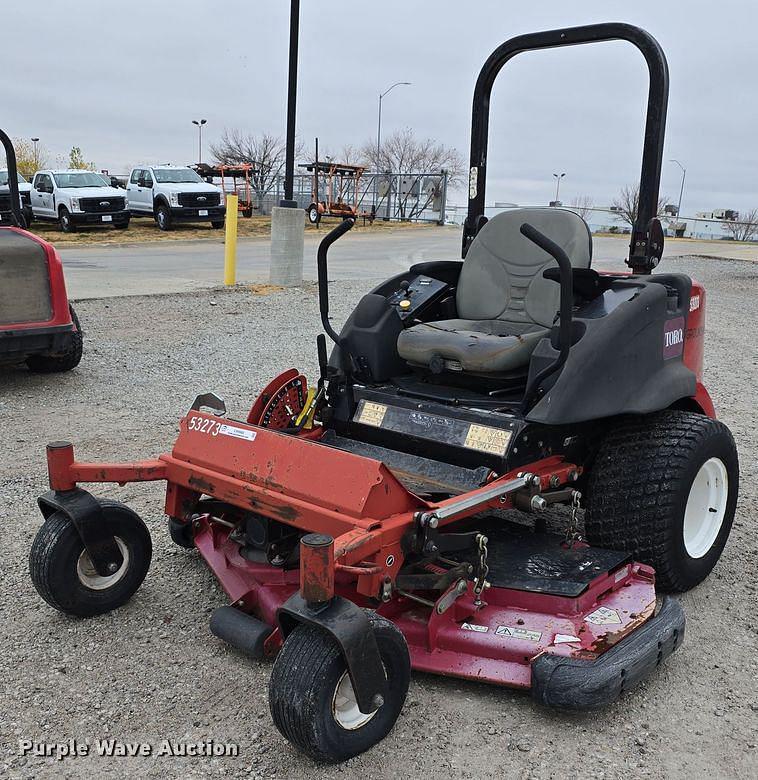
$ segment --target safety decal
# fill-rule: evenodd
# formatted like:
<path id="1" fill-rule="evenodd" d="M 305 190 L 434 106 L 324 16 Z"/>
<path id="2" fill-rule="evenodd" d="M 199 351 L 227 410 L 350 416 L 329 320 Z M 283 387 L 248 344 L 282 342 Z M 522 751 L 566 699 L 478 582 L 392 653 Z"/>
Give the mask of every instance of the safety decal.
<path id="1" fill-rule="evenodd" d="M 584 618 L 586 622 L 596 625 L 604 625 L 621 624 L 622 621 L 617 611 L 606 607 L 600 607 Z"/>
<path id="2" fill-rule="evenodd" d="M 475 424 L 471 424 L 465 439 L 464 446 L 468 448 L 497 455 L 504 455 L 513 432 L 498 429 L 487 426 Z"/>
<path id="3" fill-rule="evenodd" d="M 538 642 L 543 635 L 539 632 L 516 627 L 514 627 L 499 625 L 496 630 L 496 635 L 509 637 L 534 642 Z"/>
<path id="4" fill-rule="evenodd" d="M 376 427 L 381 427 L 385 415 L 387 411 L 387 405 L 366 401 L 362 401 L 362 407 L 356 417 L 357 422 Z"/>
<path id="5" fill-rule="evenodd" d="M 489 628 L 486 626 L 464 622 L 461 626 L 462 631 L 463 630 L 484 633 L 488 632 Z"/>
<path id="6" fill-rule="evenodd" d="M 566 643 L 579 643 L 581 640 L 577 637 L 572 635 L 562 634 L 556 634 L 553 643 L 555 645 Z"/>
<path id="7" fill-rule="evenodd" d="M 691 296 L 690 300 L 689 309 L 690 312 L 697 310 L 700 306 L 700 294 Z"/>

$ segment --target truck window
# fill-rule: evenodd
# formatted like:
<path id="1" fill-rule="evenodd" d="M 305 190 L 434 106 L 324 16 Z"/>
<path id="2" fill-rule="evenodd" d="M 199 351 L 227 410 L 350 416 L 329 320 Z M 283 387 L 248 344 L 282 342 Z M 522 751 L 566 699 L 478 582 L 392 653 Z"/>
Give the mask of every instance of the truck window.
<path id="1" fill-rule="evenodd" d="M 131 175 L 130 179 L 130 183 L 137 185 L 135 184 L 137 184 L 140 177 L 141 171 L 140 169 L 134 169 Z"/>

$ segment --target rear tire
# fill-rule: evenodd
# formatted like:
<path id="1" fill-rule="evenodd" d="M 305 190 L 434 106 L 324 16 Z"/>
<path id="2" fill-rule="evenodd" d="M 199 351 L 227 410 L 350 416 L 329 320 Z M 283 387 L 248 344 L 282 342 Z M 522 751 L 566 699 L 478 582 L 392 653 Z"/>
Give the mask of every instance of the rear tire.
<path id="1" fill-rule="evenodd" d="M 308 217 L 308 220 L 310 224 L 318 225 L 320 221 L 321 216 L 318 209 L 317 205 L 311 204 L 308 209 L 307 213 Z"/>
<path id="2" fill-rule="evenodd" d="M 160 230 L 167 231 L 171 229 L 172 225 L 172 219 L 170 210 L 168 206 L 164 204 L 159 204 L 156 209 L 155 214 L 155 220 Z"/>
<path id="3" fill-rule="evenodd" d="M 26 361 L 29 370 L 38 373 L 54 373 L 72 370 L 80 363 L 83 351 L 83 338 L 80 324 L 73 307 L 69 304 L 70 315 L 75 329 L 71 334 L 67 348 L 63 354 L 54 356 L 41 354 L 29 356 Z"/>
<path id="4" fill-rule="evenodd" d="M 407 645 L 401 632 L 388 620 L 369 611 L 368 616 L 375 635 L 388 680 L 387 697 L 383 705 L 373 713 L 363 714 L 357 709 L 345 662 L 336 641 L 322 629 L 313 625 L 301 624 L 289 635 L 274 663 L 269 686 L 269 704 L 274 723 L 285 738 L 300 750 L 318 761 L 334 763 L 346 760 L 365 751 L 383 739 L 394 726 L 404 703 L 410 680 L 410 661 Z"/>
<path id="5" fill-rule="evenodd" d="M 66 207 L 62 206 L 59 212 L 59 224 L 62 232 L 67 233 L 72 233 L 76 231 L 76 225 L 72 222 L 70 213 Z"/>
<path id="6" fill-rule="evenodd" d="M 127 602 L 143 582 L 150 565 L 152 550 L 150 534 L 140 517 L 126 506 L 114 501 L 102 500 L 104 529 L 115 537 L 124 560 L 120 569 L 108 577 L 99 576 L 91 562 L 76 528 L 67 515 L 59 511 L 53 513 L 45 521 L 35 537 L 30 553 L 29 566 L 31 579 L 40 596 L 55 609 L 74 616 L 89 617 L 113 610 Z"/>
<path id="7" fill-rule="evenodd" d="M 588 542 L 597 546 L 630 552 L 637 560 L 655 567 L 657 585 L 664 591 L 686 591 L 703 581 L 715 566 L 725 546 L 733 522 L 738 492 L 739 468 L 736 447 L 729 429 L 721 422 L 696 413 L 668 410 L 652 416 L 625 420 L 602 442 L 589 478 L 585 525 Z"/>

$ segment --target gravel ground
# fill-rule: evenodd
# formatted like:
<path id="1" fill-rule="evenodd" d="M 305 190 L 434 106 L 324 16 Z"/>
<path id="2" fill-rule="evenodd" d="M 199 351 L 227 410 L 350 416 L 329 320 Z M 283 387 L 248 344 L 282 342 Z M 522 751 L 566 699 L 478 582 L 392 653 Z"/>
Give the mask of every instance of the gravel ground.
<path id="1" fill-rule="evenodd" d="M 270 663 L 249 661 L 208 634 L 208 617 L 225 597 L 195 552 L 173 547 L 164 528 L 160 485 L 134 485 L 102 491 L 131 505 L 154 530 L 154 558 L 147 580 L 131 602 L 117 612 L 84 622 L 60 615 L 40 600 L 27 577 L 27 554 L 40 522 L 34 499 L 46 487 L 43 448 L 46 441 L 70 438 L 82 460 L 147 458 L 171 447 L 179 417 L 199 391 L 213 390 L 225 397 L 231 413 L 240 416 L 266 381 L 281 369 L 296 364 L 314 376 L 317 299 L 313 286 L 259 296 L 246 289 L 84 302 L 78 308 L 86 333 L 86 354 L 79 369 L 64 376 L 36 376 L 20 370 L 0 375 L 0 493 L 5 511 L 0 549 L 2 649 L 0 656 L 0 778 L 251 777 L 301 778 L 421 776 L 539 778 L 591 776 L 599 778 L 758 777 L 758 648 L 756 522 L 756 349 L 758 330 L 754 316 L 758 266 L 738 262 L 668 259 L 665 270 L 686 270 L 708 285 L 707 381 L 721 415 L 734 432 L 741 454 L 742 484 L 734 529 L 721 562 L 707 582 L 682 597 L 689 620 L 685 644 L 653 678 L 619 703 L 598 714 L 569 715 L 540 710 L 525 694 L 473 683 L 414 674 L 407 702 L 395 729 L 381 745 L 339 767 L 320 767 L 296 753 L 274 730 L 266 704 Z M 239 743 L 239 758 L 134 757 L 54 759 L 19 755 L 18 739 L 90 742 L 107 737 L 158 744 L 164 739 Z M 331 297 L 339 319 L 368 283 L 335 283 Z"/>

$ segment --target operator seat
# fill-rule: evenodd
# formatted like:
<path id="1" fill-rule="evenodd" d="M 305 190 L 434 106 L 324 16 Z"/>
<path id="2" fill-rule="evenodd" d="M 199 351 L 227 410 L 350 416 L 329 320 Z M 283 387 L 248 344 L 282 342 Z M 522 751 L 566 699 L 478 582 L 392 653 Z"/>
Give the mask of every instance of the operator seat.
<path id="1" fill-rule="evenodd" d="M 485 374 L 506 372 L 526 366 L 537 343 L 549 333 L 559 307 L 560 285 L 541 276 L 544 270 L 558 263 L 519 232 L 524 222 L 532 225 L 562 247 L 575 268 L 589 268 L 592 254 L 592 240 L 588 226 L 580 216 L 568 210 L 551 207 L 505 211 L 493 217 L 481 229 L 470 246 L 460 274 L 456 295 L 457 318 L 418 324 L 401 332 L 397 342 L 398 354 L 411 365 L 429 367 L 436 373 L 451 370 Z"/>

